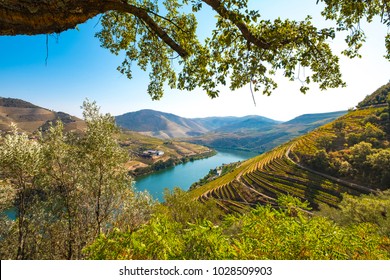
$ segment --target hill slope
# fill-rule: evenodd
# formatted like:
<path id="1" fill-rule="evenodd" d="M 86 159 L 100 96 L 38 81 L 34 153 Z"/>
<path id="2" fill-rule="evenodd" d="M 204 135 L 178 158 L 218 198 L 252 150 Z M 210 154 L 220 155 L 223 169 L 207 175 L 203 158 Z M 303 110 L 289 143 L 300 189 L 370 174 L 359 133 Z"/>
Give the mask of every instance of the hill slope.
<path id="1" fill-rule="evenodd" d="M 387 85 L 367 97 L 364 102 L 359 103 L 362 108 L 353 111 L 302 136 L 298 137 L 263 154 L 242 163 L 229 173 L 189 192 L 194 199 L 205 201 L 211 198 L 215 199 L 221 207 L 227 211 L 244 211 L 249 207 L 259 204 L 276 204 L 276 198 L 282 194 L 288 194 L 310 202 L 311 206 L 316 208 L 321 204 L 337 206 L 341 199 L 343 193 L 355 195 L 374 193 L 379 189 L 385 190 L 390 188 L 390 102 L 386 106 L 387 94 Z M 286 131 L 290 125 L 297 133 L 297 127 L 301 127 L 302 131 L 313 128 L 308 123 L 315 125 L 333 118 L 342 112 L 336 112 L 332 114 L 325 114 L 321 116 L 311 115 L 305 115 L 279 125 Z"/>
<path id="2" fill-rule="evenodd" d="M 241 211 L 252 205 L 269 203 L 274 205 L 276 197 L 282 194 L 289 194 L 310 202 L 312 207 L 316 208 L 321 203 L 335 206 L 340 202 L 342 193 L 347 193 L 355 195 L 373 192 L 372 188 L 360 182 L 356 182 L 322 173 L 302 163 L 302 154 L 308 150 L 317 150 L 316 143 L 326 134 L 328 129 L 332 129 L 334 123 L 327 125 L 275 148 L 270 151 L 244 162 L 232 172 L 190 192 L 193 197 L 201 201 L 212 198 L 216 199 L 221 207 L 228 211 Z M 366 109 L 348 114 L 344 119 L 351 123 L 357 125 L 366 117 L 372 114 L 374 109 Z"/>
<path id="3" fill-rule="evenodd" d="M 131 159 L 126 166 L 129 172 L 134 176 L 139 176 L 173 166 L 177 164 L 214 155 L 216 153 L 209 148 L 191 143 L 169 140 L 169 141 L 141 134 L 137 132 L 124 130 L 119 136 L 119 142 L 122 147 L 128 151 Z M 156 153 L 150 153 L 147 151 L 156 151 Z"/>
<path id="4" fill-rule="evenodd" d="M 165 139 L 174 138 L 187 137 L 202 134 L 208 131 L 205 127 L 190 119 L 183 118 L 172 114 L 149 110 L 140 110 L 140 111 L 128 113 L 115 117 L 118 125 L 124 128 L 142 133 L 142 134 L 161 138 Z"/>
<path id="5" fill-rule="evenodd" d="M 390 91 L 390 82 L 376 90 L 375 92 L 365 97 L 365 99 L 359 103 L 357 107 L 360 108 L 368 106 L 383 104 L 385 104 L 387 102 Z"/>
<path id="6" fill-rule="evenodd" d="M 47 128 L 49 123 L 60 119 L 63 123 L 66 131 L 80 131 L 86 128 L 83 120 L 62 112 L 54 112 L 19 99 L 9 98 L 4 98 L 0 97 L 0 130 L 5 131 L 9 131 L 12 123 L 16 124 L 19 129 L 28 133 L 32 133 L 41 128 L 43 129 Z"/>

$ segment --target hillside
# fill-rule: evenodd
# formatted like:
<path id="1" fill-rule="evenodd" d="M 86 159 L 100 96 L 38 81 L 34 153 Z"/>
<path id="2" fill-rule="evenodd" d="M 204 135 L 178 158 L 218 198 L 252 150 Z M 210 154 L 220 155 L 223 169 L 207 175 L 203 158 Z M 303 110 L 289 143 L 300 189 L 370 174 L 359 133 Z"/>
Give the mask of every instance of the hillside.
<path id="1" fill-rule="evenodd" d="M 335 206 L 340 202 L 343 193 L 355 195 L 372 193 L 378 189 L 383 190 L 390 188 L 390 146 L 389 141 L 390 121 L 388 112 L 390 108 L 386 107 L 375 107 L 352 111 L 334 121 L 306 134 L 277 147 L 270 151 L 244 162 L 231 172 L 212 181 L 190 192 L 193 198 L 201 201 L 205 201 L 214 198 L 225 211 L 242 211 L 258 203 L 275 205 L 277 196 L 284 194 L 288 194 L 310 202 L 311 206 L 317 209 L 320 204 Z"/>
<path id="2" fill-rule="evenodd" d="M 262 129 L 281 123 L 281 122 L 275 120 L 260 116 L 252 115 L 241 117 L 215 117 L 197 118 L 191 119 L 208 129 L 208 131 L 225 132 L 236 132 L 248 129 L 252 130 L 255 129 Z"/>
<path id="3" fill-rule="evenodd" d="M 190 119 L 183 118 L 172 114 L 149 110 L 139 110 L 141 111 L 127 113 L 116 117 L 116 121 L 119 126 L 127 129 L 139 132 L 143 134 L 164 139 L 186 137 L 203 134 L 208 131 L 205 127 Z"/>
<path id="4" fill-rule="evenodd" d="M 85 129 L 84 121 L 78 118 L 62 112 L 54 112 L 19 99 L 9 98 L 4 98 L 0 97 L 0 131 L 9 131 L 12 123 L 16 124 L 19 129 L 28 133 L 32 133 L 40 129 L 46 130 L 50 122 L 55 122 L 56 120 L 60 120 L 64 123 L 65 131 L 81 131 Z"/>

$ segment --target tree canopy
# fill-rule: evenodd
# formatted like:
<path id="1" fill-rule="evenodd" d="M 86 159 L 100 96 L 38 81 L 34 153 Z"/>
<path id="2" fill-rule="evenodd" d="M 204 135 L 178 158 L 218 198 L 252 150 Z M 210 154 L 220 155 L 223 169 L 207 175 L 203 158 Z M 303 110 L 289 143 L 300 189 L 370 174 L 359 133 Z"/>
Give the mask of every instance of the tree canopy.
<path id="1" fill-rule="evenodd" d="M 352 57 L 359 56 L 358 51 L 365 39 L 364 33 L 360 26 L 360 21 L 372 21 L 375 16 L 379 16 L 385 25 L 390 25 L 388 1 L 316 0 L 325 4 L 325 8 L 322 14 L 325 18 L 336 21 L 336 27 L 324 28 L 320 29 L 313 25 L 310 15 L 304 21 L 284 20 L 278 19 L 271 21 L 260 15 L 262 11 L 250 10 L 249 0 L 109 0 L 46 0 L 42 1 L 26 0 L 2 0 L 0 4 L 0 35 L 30 34 L 28 35 L 57 33 L 72 28 L 101 13 L 102 29 L 97 34 L 102 46 L 117 55 L 124 54 L 124 61 L 117 69 L 131 79 L 133 62 L 136 62 L 141 69 L 149 71 L 150 81 L 148 92 L 154 100 L 163 97 L 163 87 L 166 83 L 172 88 L 191 90 L 200 86 L 211 98 L 219 95 L 219 86 L 228 84 L 233 91 L 250 83 L 254 90 L 269 94 L 278 86 L 273 78 L 276 71 L 281 71 L 289 80 L 300 79 L 302 83 L 301 91 L 306 92 L 311 81 L 317 83 L 321 89 L 343 86 L 338 57 L 332 53 L 329 43 L 335 36 L 337 31 L 351 31 L 346 39 L 347 47 L 343 54 Z M 208 5 L 215 13 L 217 19 L 210 36 L 203 41 L 197 38 L 197 21 L 201 20 L 198 12 Z M 388 52 L 386 57 L 390 59 L 390 35 L 388 34 L 385 41 Z M 302 78 L 300 73 L 302 68 L 309 69 Z"/>

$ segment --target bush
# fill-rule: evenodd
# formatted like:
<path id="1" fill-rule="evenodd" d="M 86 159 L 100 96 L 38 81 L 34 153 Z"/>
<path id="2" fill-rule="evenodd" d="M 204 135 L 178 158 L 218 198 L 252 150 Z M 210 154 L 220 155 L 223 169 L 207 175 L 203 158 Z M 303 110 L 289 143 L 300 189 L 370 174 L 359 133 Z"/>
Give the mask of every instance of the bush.
<path id="1" fill-rule="evenodd" d="M 197 259 L 201 260 L 210 259 L 220 260 L 225 259 L 323 259 L 388 259 L 390 255 L 385 246 L 389 246 L 389 239 L 379 234 L 377 226 L 367 223 L 357 223 L 344 226 L 338 225 L 326 217 L 312 216 L 290 204 L 294 200 L 288 200 L 290 208 L 275 209 L 268 206 L 260 206 L 243 215 L 237 216 L 228 216 L 218 225 L 206 220 L 199 220 L 194 223 L 179 223 L 162 214 L 154 217 L 151 222 L 135 232 L 114 232 L 107 236 L 100 236 L 87 250 L 90 259 Z M 292 216 L 291 209 L 295 209 Z"/>

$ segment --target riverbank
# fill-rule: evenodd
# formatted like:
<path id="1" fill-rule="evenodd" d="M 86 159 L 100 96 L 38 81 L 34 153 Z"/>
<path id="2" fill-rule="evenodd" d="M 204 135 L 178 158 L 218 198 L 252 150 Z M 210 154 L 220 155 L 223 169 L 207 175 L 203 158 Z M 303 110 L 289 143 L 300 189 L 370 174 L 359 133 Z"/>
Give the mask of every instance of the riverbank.
<path id="1" fill-rule="evenodd" d="M 188 156 L 184 156 L 180 158 L 172 157 L 163 160 L 159 160 L 149 165 L 144 164 L 144 165 L 136 168 L 132 170 L 129 170 L 129 174 L 134 177 L 137 178 L 143 176 L 149 175 L 156 172 L 161 171 L 168 168 L 173 167 L 179 164 L 183 164 L 188 162 L 192 162 L 196 160 L 205 159 L 216 155 L 218 153 L 214 150 L 209 150 L 209 151 L 199 154 L 192 155 Z"/>
<path id="2" fill-rule="evenodd" d="M 207 158 L 216 154 L 215 150 L 208 147 L 182 141 L 167 139 L 161 139 L 147 136 L 131 131 L 123 131 L 118 137 L 119 145 L 128 151 L 131 160 L 127 162 L 126 167 L 129 173 L 134 177 L 143 176 L 149 174 L 190 161 Z"/>

